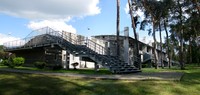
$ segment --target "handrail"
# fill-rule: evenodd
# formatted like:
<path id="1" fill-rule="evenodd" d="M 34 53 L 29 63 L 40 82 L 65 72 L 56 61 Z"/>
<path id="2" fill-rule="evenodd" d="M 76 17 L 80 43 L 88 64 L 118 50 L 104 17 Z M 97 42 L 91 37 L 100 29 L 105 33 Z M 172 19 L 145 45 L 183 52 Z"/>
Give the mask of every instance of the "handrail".
<path id="1" fill-rule="evenodd" d="M 80 35 L 78 35 L 71 33 L 62 31 L 61 35 L 63 35 L 61 37 L 67 41 L 73 44 L 78 45 L 84 45 L 85 38 L 84 40 L 85 37 Z"/>
<path id="2" fill-rule="evenodd" d="M 68 41 L 72 43 L 72 44 L 79 45 L 84 45 L 94 51 L 98 54 L 102 54 L 103 55 L 107 54 L 107 52 L 106 48 L 95 42 L 91 40 L 86 38 L 86 39 L 82 36 L 81 35 L 77 35 L 72 33 L 65 32 L 64 34 L 62 31 L 63 38 Z M 84 38 L 81 38 L 82 37 Z"/>
<path id="3" fill-rule="evenodd" d="M 99 44 L 89 39 L 87 39 L 87 45 L 86 46 L 91 49 L 98 53 L 98 54 L 107 55 L 108 54 L 108 50 L 106 48 Z"/>
<path id="4" fill-rule="evenodd" d="M 47 34 L 58 37 L 62 38 L 62 40 L 58 39 L 54 39 L 53 43 L 54 42 L 62 42 L 63 40 L 63 39 L 71 43 L 71 44 L 78 45 L 84 45 L 92 50 L 98 54 L 106 55 L 109 54 L 109 50 L 106 49 L 106 48 L 99 44 L 91 40 L 86 38 L 83 36 L 68 32 L 62 31 L 63 32 L 52 30 L 54 29 L 47 27 L 46 27 L 39 29 L 35 30 L 32 32 L 25 38 L 18 40 L 8 42 L 4 43 L 5 49 L 15 49 L 23 47 L 29 47 L 33 45 L 40 45 L 45 43 L 48 44 L 48 41 L 44 42 L 46 41 L 40 41 L 37 39 L 33 39 L 36 37 L 43 36 L 41 35 Z M 49 42 L 49 44 L 51 43 L 53 42 Z M 38 33 L 35 32 L 38 31 Z M 34 34 L 35 33 L 37 34 Z M 35 36 L 32 36 L 33 35 Z M 30 36 L 32 37 L 29 37 Z"/>

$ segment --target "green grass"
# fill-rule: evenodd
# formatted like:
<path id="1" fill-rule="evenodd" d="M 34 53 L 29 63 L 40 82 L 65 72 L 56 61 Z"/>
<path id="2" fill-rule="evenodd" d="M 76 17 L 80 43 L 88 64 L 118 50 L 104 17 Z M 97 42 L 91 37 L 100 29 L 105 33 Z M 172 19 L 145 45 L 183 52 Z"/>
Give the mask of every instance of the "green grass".
<path id="1" fill-rule="evenodd" d="M 65 70 L 62 69 L 60 70 L 44 69 L 40 69 L 33 67 L 16 67 L 12 69 L 25 70 L 32 70 L 36 71 L 51 72 L 64 73 L 68 73 L 83 74 L 98 74 L 96 75 L 109 74 L 107 75 L 112 74 L 111 72 L 106 69 L 99 69 L 98 73 L 97 71 L 96 73 L 94 69 L 79 69 L 73 70 L 75 69 Z M 6 66 L 0 66 L 0 68 L 4 68 L 11 69 Z"/>
<path id="2" fill-rule="evenodd" d="M 177 67 L 171 67 L 173 68 L 168 69 L 170 68 L 163 68 L 165 69 L 160 68 L 156 69 L 152 68 L 142 68 L 142 72 L 146 72 L 144 73 L 149 72 L 182 72 L 184 71 L 179 69 L 181 68 Z"/>
<path id="3" fill-rule="evenodd" d="M 189 64 L 191 65 L 186 64 L 185 69 L 186 70 L 180 70 L 180 67 L 171 67 L 170 69 L 167 67 L 163 68 L 165 69 L 160 68 L 156 69 L 152 68 L 142 68 L 142 72 L 146 73 L 151 72 L 185 72 L 192 71 L 194 68 L 199 68 L 200 66 L 199 66 L 196 64 Z M 195 69 L 195 70 L 196 70 L 197 69 Z"/>
<path id="4" fill-rule="evenodd" d="M 46 75 L 28 74 L 8 73 L 4 72 L 0 72 L 0 95 L 199 95 L 200 91 L 200 67 L 189 67 L 182 71 L 180 70 L 170 70 L 169 68 L 169 71 L 180 72 L 185 72 L 184 76 L 182 77 L 181 81 L 157 81 L 153 80 L 137 81 L 114 80 L 104 80 L 86 79 L 69 77 L 51 76 Z M 145 71 L 149 71 L 156 72 L 153 68 L 153 70 L 148 69 Z M 165 70 L 158 70 L 158 72 L 162 72 Z"/>

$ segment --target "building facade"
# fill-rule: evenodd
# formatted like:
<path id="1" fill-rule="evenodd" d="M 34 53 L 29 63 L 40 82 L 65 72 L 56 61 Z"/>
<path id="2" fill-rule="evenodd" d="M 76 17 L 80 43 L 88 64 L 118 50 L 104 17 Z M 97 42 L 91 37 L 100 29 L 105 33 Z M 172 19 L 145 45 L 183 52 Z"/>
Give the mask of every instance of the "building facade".
<path id="1" fill-rule="evenodd" d="M 73 68 L 72 63 L 78 63 L 77 68 L 95 68 L 100 67 L 107 68 L 114 73 L 133 72 L 137 71 L 137 63 L 138 59 L 135 55 L 136 50 L 135 47 L 135 40 L 127 35 L 119 37 L 120 45 L 120 55 L 121 56 L 117 57 L 116 50 L 117 45 L 116 42 L 116 35 L 100 35 L 89 38 L 79 35 L 63 31 L 61 32 L 53 30 L 47 27 L 48 28 L 41 29 L 33 32 L 34 35 L 29 35 L 27 38 L 15 41 L 9 42 L 4 44 L 5 51 L 11 52 L 16 54 L 16 56 L 25 57 L 25 65 L 32 66 L 35 62 L 39 61 L 46 62 L 48 67 L 61 67 L 65 69 Z M 153 55 L 152 51 L 153 47 L 140 41 L 139 40 L 140 58 L 143 64 L 150 64 L 153 59 Z M 162 56 L 164 60 L 167 60 L 166 53 L 157 49 L 159 60 Z"/>

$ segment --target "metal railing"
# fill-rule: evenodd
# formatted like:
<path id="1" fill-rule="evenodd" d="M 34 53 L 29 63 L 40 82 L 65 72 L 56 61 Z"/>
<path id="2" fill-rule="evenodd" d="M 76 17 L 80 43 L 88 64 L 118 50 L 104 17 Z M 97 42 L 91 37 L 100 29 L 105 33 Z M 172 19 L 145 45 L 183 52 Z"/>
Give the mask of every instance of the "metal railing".
<path id="1" fill-rule="evenodd" d="M 93 41 L 92 40 L 80 35 L 75 34 L 67 32 L 64 32 L 63 30 L 62 35 L 63 37 L 62 38 L 71 43 L 75 45 L 84 45 L 94 51 L 98 54 L 100 54 L 104 55 L 108 54 L 108 50 L 106 48 L 99 44 Z"/>
<path id="2" fill-rule="evenodd" d="M 63 40 L 67 41 L 74 45 L 84 45 L 92 50 L 98 54 L 106 55 L 110 53 L 109 52 L 108 49 L 107 49 L 101 45 L 83 36 L 68 32 L 62 31 L 63 32 L 58 31 L 54 31 L 54 30 L 48 27 L 45 27 L 34 31 L 29 34 L 26 38 L 18 40 L 8 42 L 3 44 L 5 48 L 5 50 L 12 50 L 24 48 L 30 47 L 43 45 L 48 44 L 48 45 L 52 43 L 62 43 Z M 47 35 L 54 36 L 54 39 L 51 38 L 53 37 L 48 37 Z M 45 36 L 46 38 L 44 38 Z M 57 37 L 59 38 L 56 38 Z M 63 39 L 60 39 L 61 38 Z"/>
<path id="3" fill-rule="evenodd" d="M 86 46 L 94 51 L 99 54 L 104 55 L 109 55 L 108 49 L 107 49 L 99 44 L 89 39 L 86 39 Z"/>
<path id="4" fill-rule="evenodd" d="M 62 38 L 67 41 L 75 45 L 84 45 L 85 41 L 85 37 L 83 36 L 72 33 L 63 31 L 61 33 L 61 38 Z"/>
<path id="5" fill-rule="evenodd" d="M 41 39 L 43 38 L 45 34 L 47 34 L 55 36 L 59 36 L 59 33 L 57 33 L 52 29 L 48 27 L 44 27 L 46 28 L 41 28 L 39 31 L 39 29 L 34 31 L 27 36 L 26 38 L 18 40 L 7 42 L 3 44 L 5 50 L 13 50 L 22 48 L 26 48 L 28 47 L 40 45 L 50 43 L 49 41 L 51 40 L 47 39 Z M 39 33 L 34 33 L 37 31 Z M 30 36 L 31 35 L 33 36 Z"/>

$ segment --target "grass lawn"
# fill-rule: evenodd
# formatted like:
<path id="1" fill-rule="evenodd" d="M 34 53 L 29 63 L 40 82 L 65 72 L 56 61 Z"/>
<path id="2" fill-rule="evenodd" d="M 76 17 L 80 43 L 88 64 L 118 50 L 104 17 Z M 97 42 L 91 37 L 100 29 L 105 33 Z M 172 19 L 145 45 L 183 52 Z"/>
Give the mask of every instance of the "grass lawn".
<path id="1" fill-rule="evenodd" d="M 157 81 L 153 80 L 137 81 L 114 80 L 106 80 L 86 79 L 69 77 L 51 76 L 44 75 L 30 74 L 24 74 L 12 73 L 0 72 L 0 95 L 199 95 L 200 91 L 200 67 L 188 67 L 187 70 L 183 70 L 183 71 L 175 69 L 165 69 L 169 71 L 185 72 L 185 74 L 181 80 L 182 81 Z M 144 69 L 144 72 L 156 72 L 154 69 Z M 165 71 L 161 69 L 160 69 L 157 72 L 160 72 Z"/>
<path id="2" fill-rule="evenodd" d="M 95 74 L 99 75 L 106 74 L 112 74 L 109 70 L 105 69 L 99 69 L 98 73 L 97 71 L 96 73 L 94 69 L 79 69 L 73 70 L 75 69 L 65 70 L 62 69 L 60 70 L 44 69 L 40 69 L 33 67 L 16 67 L 12 69 L 25 70 L 32 70 L 36 71 L 51 72 L 64 73 L 68 73 L 83 74 Z M 0 68 L 6 68 L 11 69 L 6 66 L 0 66 Z"/>

